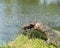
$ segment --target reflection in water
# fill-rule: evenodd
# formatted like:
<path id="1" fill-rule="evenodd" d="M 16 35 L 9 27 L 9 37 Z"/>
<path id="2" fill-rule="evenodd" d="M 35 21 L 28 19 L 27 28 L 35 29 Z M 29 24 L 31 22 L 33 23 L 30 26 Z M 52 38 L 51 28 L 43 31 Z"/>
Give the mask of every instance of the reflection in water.
<path id="1" fill-rule="evenodd" d="M 54 4 L 51 4 L 46 6 L 46 3 L 45 5 L 38 2 L 41 2 L 38 0 L 17 0 L 19 1 L 15 0 L 4 0 L 6 1 L 1 0 L 0 5 L 0 43 L 3 44 L 4 42 L 4 44 L 8 42 L 13 40 L 16 36 L 18 33 L 19 32 L 21 32 L 21 28 L 24 23 L 34 22 L 37 21 L 35 20 L 40 21 L 40 20 L 45 21 L 43 22 L 52 27 L 56 27 L 60 26 L 60 8 L 59 4 L 58 6 Z"/>
<path id="2" fill-rule="evenodd" d="M 23 4 L 23 5 L 25 4 L 28 5 L 26 4 L 31 5 L 38 5 L 39 4 L 39 0 L 18 0 L 18 2 L 17 0 L 18 4 Z"/>

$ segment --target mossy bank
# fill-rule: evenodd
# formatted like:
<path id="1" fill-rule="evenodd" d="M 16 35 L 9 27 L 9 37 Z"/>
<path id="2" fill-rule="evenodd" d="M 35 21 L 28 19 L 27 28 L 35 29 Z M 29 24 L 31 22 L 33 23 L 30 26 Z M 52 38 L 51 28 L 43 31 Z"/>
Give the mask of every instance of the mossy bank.
<path id="1" fill-rule="evenodd" d="M 58 48 L 51 44 L 49 45 L 50 44 L 45 44 L 47 43 L 43 40 L 38 38 L 33 38 L 29 39 L 27 34 L 26 36 L 22 34 L 20 34 L 15 40 L 10 43 L 9 43 L 1 48 Z"/>

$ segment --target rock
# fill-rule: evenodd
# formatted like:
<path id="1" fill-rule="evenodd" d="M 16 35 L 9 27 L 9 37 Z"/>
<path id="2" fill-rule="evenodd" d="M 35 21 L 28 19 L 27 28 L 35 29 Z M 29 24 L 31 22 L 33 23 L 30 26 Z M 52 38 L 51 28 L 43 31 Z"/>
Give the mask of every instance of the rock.
<path id="1" fill-rule="evenodd" d="M 54 44 L 59 48 L 60 48 L 60 31 L 57 31 L 53 29 L 41 22 L 35 22 L 37 23 L 30 24 L 23 27 L 23 30 L 26 31 L 27 29 L 34 30 L 38 30 L 46 34 L 48 39 L 47 40 L 48 43 L 53 43 Z"/>

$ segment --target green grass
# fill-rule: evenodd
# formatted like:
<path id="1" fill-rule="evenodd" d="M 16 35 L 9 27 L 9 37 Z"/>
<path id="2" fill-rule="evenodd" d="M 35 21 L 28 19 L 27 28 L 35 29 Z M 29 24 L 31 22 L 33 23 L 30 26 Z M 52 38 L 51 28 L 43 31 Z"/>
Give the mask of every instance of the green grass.
<path id="1" fill-rule="evenodd" d="M 29 39 L 28 35 L 25 35 L 22 34 L 18 35 L 16 39 L 10 43 L 9 43 L 1 48 L 58 48 L 53 45 L 49 44 L 48 44 L 43 40 L 39 38 L 34 38 L 34 37 L 30 39 Z M 38 34 L 37 33 L 37 35 L 38 35 Z"/>

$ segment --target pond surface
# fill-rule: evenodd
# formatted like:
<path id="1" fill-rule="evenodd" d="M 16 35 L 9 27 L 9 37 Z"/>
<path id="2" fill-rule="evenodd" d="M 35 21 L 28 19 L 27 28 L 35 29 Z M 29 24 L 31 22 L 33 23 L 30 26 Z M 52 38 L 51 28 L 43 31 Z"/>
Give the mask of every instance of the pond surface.
<path id="1" fill-rule="evenodd" d="M 45 5 L 47 4 L 43 5 L 45 4 L 40 4 L 40 2 L 36 0 L 35 2 L 31 1 L 26 1 L 18 0 L 20 1 L 14 0 L 8 0 L 10 1 L 6 0 L 0 0 L 0 44 L 5 44 L 11 41 L 17 36 L 20 31 L 21 33 L 22 28 L 21 30 L 23 24 L 26 23 L 38 21 L 43 21 L 43 22 L 51 27 L 56 28 L 57 26 L 57 29 L 60 25 L 60 5 L 55 4 Z"/>

